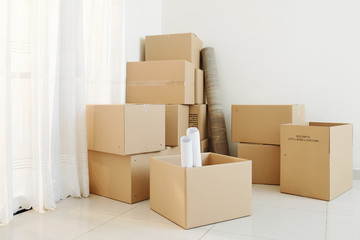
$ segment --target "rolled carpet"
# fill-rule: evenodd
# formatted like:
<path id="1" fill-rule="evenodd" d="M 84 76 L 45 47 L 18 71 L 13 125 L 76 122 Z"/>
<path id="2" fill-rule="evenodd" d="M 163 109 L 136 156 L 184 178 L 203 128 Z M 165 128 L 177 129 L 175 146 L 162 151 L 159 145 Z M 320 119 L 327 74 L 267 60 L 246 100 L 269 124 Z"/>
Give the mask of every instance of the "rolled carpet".
<path id="1" fill-rule="evenodd" d="M 212 47 L 208 47 L 201 50 L 202 66 L 204 72 L 205 78 L 205 85 L 208 105 L 211 136 L 211 151 L 219 154 L 229 155 L 229 150 L 228 145 L 226 128 L 220 90 L 219 81 L 214 50 Z"/>

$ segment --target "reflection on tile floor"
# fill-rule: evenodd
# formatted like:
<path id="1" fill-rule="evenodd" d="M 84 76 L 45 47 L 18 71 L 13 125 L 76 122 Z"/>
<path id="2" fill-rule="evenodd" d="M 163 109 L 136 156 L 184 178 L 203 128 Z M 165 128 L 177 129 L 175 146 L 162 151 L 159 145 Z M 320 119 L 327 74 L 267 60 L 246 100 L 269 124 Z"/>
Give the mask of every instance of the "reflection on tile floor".
<path id="1" fill-rule="evenodd" d="M 323 201 L 279 193 L 279 186 L 263 185 L 253 185 L 253 212 L 252 216 L 219 223 L 188 230 L 183 229 L 165 218 L 150 210 L 149 201 L 146 201 L 131 205 L 117 201 L 94 195 L 84 199 L 71 198 L 57 202 L 57 209 L 42 214 L 29 211 L 15 216 L 13 221 L 9 225 L 0 227 L 0 240 L 21 239 L 27 240 L 36 239 L 117 239 L 199 239 L 207 240 L 228 239 L 260 240 L 265 239 L 300 239 L 313 240 L 329 239 L 333 240 L 342 239 L 360 239 L 360 181 L 355 181 L 353 189 L 330 202 Z"/>

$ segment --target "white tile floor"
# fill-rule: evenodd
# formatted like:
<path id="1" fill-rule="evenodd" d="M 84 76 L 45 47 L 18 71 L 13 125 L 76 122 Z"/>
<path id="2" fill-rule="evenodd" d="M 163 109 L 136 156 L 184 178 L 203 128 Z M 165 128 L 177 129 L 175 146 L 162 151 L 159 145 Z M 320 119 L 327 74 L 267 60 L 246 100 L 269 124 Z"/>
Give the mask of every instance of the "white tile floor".
<path id="1" fill-rule="evenodd" d="M 0 240 L 15 239 L 22 239 L 26 240 L 37 239 L 77 239 L 81 240 L 92 239 L 157 239 L 202 239 L 206 240 L 229 239 L 259 240 L 264 239 L 279 239 L 290 240 L 294 239 L 315 240 L 327 239 L 342 240 L 360 239 L 360 181 L 356 180 L 354 184 L 354 188 L 331 202 L 317 200 L 279 193 L 279 186 L 253 185 L 253 212 L 252 216 L 201 227 L 189 230 L 185 230 L 149 209 L 149 200 L 131 205 L 101 197 L 93 195 L 86 199 L 78 199 L 70 198 L 59 202 L 56 210 L 41 214 L 31 211 L 15 216 L 13 221 L 9 225 L 0 227 Z"/>

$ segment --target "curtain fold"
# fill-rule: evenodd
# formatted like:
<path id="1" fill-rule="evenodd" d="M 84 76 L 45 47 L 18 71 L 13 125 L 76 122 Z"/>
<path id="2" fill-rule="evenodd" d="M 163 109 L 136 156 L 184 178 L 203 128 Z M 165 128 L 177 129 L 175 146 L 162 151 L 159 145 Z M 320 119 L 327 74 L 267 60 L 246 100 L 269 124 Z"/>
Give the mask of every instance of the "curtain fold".
<path id="1" fill-rule="evenodd" d="M 32 208 L 39 212 L 57 207 L 56 202 L 69 196 L 86 198 L 89 194 L 86 129 L 86 103 L 125 103 L 124 10 L 125 0 L 55 0 L 51 1 L 43 0 L 24 1 L 20 0 L 0 0 L 0 224 L 7 223 L 12 219 L 13 213 L 19 210 Z"/>

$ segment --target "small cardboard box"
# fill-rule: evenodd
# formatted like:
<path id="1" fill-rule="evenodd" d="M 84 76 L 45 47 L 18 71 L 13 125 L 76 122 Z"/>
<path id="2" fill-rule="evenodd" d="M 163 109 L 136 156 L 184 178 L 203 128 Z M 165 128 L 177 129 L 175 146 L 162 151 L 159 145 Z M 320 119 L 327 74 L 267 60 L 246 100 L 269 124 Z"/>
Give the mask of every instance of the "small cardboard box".
<path id="1" fill-rule="evenodd" d="M 195 104 L 203 104 L 204 102 L 204 82 L 203 71 L 200 69 L 195 69 Z"/>
<path id="2" fill-rule="evenodd" d="M 128 203 L 133 203 L 148 199 L 149 199 L 150 187 L 149 179 L 150 163 L 150 157 L 159 156 L 180 154 L 180 147 L 168 148 L 160 152 L 132 155 L 127 156 L 93 151 L 89 150 L 88 153 L 89 173 L 90 191 L 91 193 Z"/>
<path id="3" fill-rule="evenodd" d="M 237 157 L 242 158 L 248 159 L 252 161 L 252 183 L 257 184 L 271 184 L 280 185 L 280 145 L 266 145 L 262 144 L 242 143 L 238 143 L 237 150 Z"/>
<path id="4" fill-rule="evenodd" d="M 88 149 L 90 150 L 125 155 L 150 152 L 159 151 L 165 149 L 165 105 L 148 105 L 126 104 L 110 104 L 108 105 L 87 105 L 87 127 Z"/>
<path id="5" fill-rule="evenodd" d="M 162 35 L 146 36 L 145 41 L 145 61 L 164 60 L 186 60 L 193 63 L 197 69 L 200 65 L 200 51 L 202 48 L 202 42 L 195 34 L 191 33 L 184 33 L 180 34 L 172 34 Z"/>
<path id="6" fill-rule="evenodd" d="M 200 140 L 203 140 L 207 138 L 208 136 L 208 129 L 207 122 L 208 124 L 207 117 L 207 105 L 205 104 L 201 104 L 199 105 L 191 105 L 189 109 L 189 127 L 195 127 L 199 129 L 200 135 Z"/>
<path id="7" fill-rule="evenodd" d="M 304 105 L 232 105 L 232 142 L 256 143 L 280 145 L 280 124 L 289 123 L 300 123 L 305 121 L 305 109 Z"/>
<path id="8" fill-rule="evenodd" d="M 210 151 L 209 146 L 209 139 L 207 138 L 205 139 L 200 141 L 201 151 L 202 153 L 207 152 L 209 152 Z"/>
<path id="9" fill-rule="evenodd" d="M 186 129 L 188 128 L 189 122 L 189 106 L 185 105 L 166 105 L 165 124 L 165 129 L 166 127 L 165 134 L 166 134 L 165 141 L 166 146 L 178 146 L 180 141 L 180 137 L 186 135 Z"/>
<path id="10" fill-rule="evenodd" d="M 251 173 L 251 161 L 222 155 L 213 153 L 202 153 L 203 166 L 194 168 L 181 168 L 181 156 L 155 157 L 151 157 L 150 176 L 150 208 L 177 224 L 186 229 L 251 215 L 251 200 L 252 196 Z"/>
<path id="11" fill-rule="evenodd" d="M 132 103 L 157 104 L 194 104 L 195 86 L 195 82 L 194 65 L 188 61 L 182 60 L 171 60 L 169 61 L 159 61 L 137 62 L 127 62 L 127 69 L 126 92 L 126 103 Z"/>
<path id="12" fill-rule="evenodd" d="M 325 200 L 331 200 L 352 188 L 353 176 L 353 171 L 352 167 L 353 159 L 353 128 L 352 124 L 311 122 L 303 125 L 287 124 L 281 125 L 281 173 L 280 192 L 287 193 Z"/>

